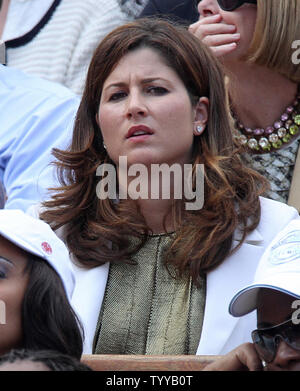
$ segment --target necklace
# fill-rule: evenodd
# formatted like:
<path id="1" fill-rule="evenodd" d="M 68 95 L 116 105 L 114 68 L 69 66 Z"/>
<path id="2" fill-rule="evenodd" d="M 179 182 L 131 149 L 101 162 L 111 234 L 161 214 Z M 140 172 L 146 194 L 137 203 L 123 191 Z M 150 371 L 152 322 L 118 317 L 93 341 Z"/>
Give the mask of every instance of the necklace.
<path id="1" fill-rule="evenodd" d="M 299 84 L 294 102 L 286 108 L 284 112 L 281 116 L 272 126 L 268 126 L 266 129 L 258 128 L 254 129 L 245 127 L 238 119 L 236 115 L 232 112 L 232 115 L 234 119 L 235 132 L 234 136 L 238 141 L 242 145 L 251 153 L 263 153 L 272 152 L 279 149 L 284 145 L 289 143 L 300 134 L 300 86 Z"/>

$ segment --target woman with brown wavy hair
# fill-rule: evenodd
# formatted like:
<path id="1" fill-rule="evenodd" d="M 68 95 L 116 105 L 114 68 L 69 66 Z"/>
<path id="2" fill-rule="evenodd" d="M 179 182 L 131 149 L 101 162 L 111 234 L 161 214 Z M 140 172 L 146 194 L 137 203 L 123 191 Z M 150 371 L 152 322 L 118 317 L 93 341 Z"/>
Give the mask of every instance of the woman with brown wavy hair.
<path id="1" fill-rule="evenodd" d="M 61 185 L 50 201 L 44 203 L 45 208 L 41 215 L 55 230 L 59 229 L 76 265 L 77 283 L 72 300 L 85 328 L 86 339 L 84 352 L 127 354 L 221 354 L 248 340 L 255 321 L 246 317 L 238 320 L 228 315 L 228 305 L 234 292 L 253 278 L 257 263 L 264 249 L 279 230 L 299 214 L 291 207 L 259 197 L 265 190 L 264 178 L 243 165 L 233 142 L 226 102 L 223 73 L 213 54 L 184 28 L 165 21 L 141 19 L 120 27 L 109 34 L 97 48 L 89 68 L 85 88 L 75 123 L 72 143 L 67 151 L 55 150 Z M 170 179 L 169 197 L 164 197 L 165 180 L 154 183 L 153 171 L 157 166 L 174 172 Z M 178 191 L 185 186 L 189 172 L 192 177 L 190 191 L 178 197 Z M 201 180 L 201 166 L 204 170 L 203 186 Z"/>

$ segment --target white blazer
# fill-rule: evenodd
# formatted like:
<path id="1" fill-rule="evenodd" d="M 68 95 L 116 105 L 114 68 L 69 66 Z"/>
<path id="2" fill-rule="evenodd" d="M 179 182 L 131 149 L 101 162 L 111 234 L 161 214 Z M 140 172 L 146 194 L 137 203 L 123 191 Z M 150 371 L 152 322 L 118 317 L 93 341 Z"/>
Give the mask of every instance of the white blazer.
<path id="1" fill-rule="evenodd" d="M 228 310 L 230 301 L 236 292 L 253 281 L 254 275 L 258 262 L 267 246 L 278 232 L 282 230 L 291 220 L 300 218 L 298 212 L 293 208 L 281 203 L 267 199 L 261 197 L 261 219 L 257 228 L 249 234 L 240 248 L 233 254 L 225 259 L 223 263 L 207 275 L 207 290 L 203 326 L 199 345 L 196 354 L 201 355 L 217 355 L 226 353 L 240 344 L 251 340 L 251 332 L 256 326 L 256 315 L 255 311 L 241 318 L 235 318 L 229 314 Z M 75 290 L 72 299 L 72 304 L 84 327 L 85 336 L 84 353 L 92 353 L 92 347 L 94 335 L 106 285 L 109 267 L 108 263 L 102 266 L 89 270 L 81 269 L 75 266 L 76 282 Z M 234 237 L 235 244 L 240 235 L 237 231 Z"/>

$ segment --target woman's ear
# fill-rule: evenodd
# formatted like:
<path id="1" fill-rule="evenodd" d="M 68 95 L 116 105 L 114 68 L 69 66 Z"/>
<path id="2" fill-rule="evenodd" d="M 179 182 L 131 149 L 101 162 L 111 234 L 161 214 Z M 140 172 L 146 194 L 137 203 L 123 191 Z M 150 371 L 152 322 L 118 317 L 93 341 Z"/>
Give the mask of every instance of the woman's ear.
<path id="1" fill-rule="evenodd" d="M 206 97 L 201 97 L 197 103 L 195 107 L 194 126 L 193 132 L 195 136 L 198 136 L 202 134 L 206 126 L 208 120 L 209 106 L 209 99 Z"/>
<path id="2" fill-rule="evenodd" d="M 96 122 L 98 125 L 100 129 L 99 117 L 97 112 L 95 116 Z M 107 148 L 105 144 L 103 139 L 103 146 L 106 151 Z"/>

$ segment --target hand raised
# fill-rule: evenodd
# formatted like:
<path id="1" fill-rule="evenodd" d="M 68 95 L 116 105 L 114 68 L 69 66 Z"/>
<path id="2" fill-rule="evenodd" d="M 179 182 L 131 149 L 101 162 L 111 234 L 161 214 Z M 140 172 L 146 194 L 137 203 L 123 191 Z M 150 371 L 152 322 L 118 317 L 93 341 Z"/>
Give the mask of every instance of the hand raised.
<path id="1" fill-rule="evenodd" d="M 220 14 L 216 14 L 216 15 L 204 17 L 202 15 L 198 21 L 189 26 L 189 31 L 202 41 L 206 45 L 210 48 L 217 57 L 220 57 L 231 52 L 235 50 L 238 42 L 240 38 L 240 34 L 236 33 L 236 26 L 228 24 L 222 23 L 222 18 Z"/>
<path id="2" fill-rule="evenodd" d="M 207 371 L 262 371 L 263 367 L 262 363 L 252 343 L 244 343 L 233 350 L 219 359 L 208 365 L 202 370 Z"/>

